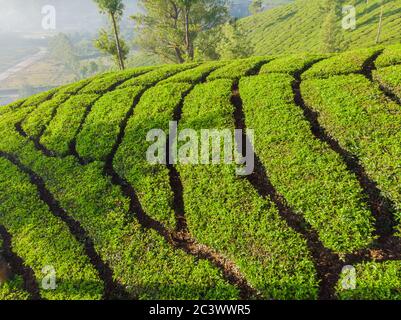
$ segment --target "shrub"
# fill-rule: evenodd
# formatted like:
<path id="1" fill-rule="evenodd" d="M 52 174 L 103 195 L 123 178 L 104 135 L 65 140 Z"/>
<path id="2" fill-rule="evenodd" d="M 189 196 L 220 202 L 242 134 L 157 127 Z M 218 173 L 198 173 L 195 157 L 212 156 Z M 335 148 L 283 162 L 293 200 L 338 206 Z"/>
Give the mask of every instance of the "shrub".
<path id="1" fill-rule="evenodd" d="M 383 68 L 373 71 L 373 78 L 382 86 L 388 91 L 396 95 L 401 100 L 401 65 L 394 65 L 396 66 L 391 66 Z"/>
<path id="2" fill-rule="evenodd" d="M 135 99 L 143 92 L 143 87 L 132 87 L 124 89 L 116 90 L 103 95 L 94 105 L 84 124 L 82 129 L 77 137 L 77 150 L 80 155 L 87 160 L 106 160 L 106 156 L 110 153 L 120 131 L 120 125 L 126 115 L 133 106 Z"/>
<path id="3" fill-rule="evenodd" d="M 375 54 L 380 51 L 380 48 L 371 48 L 369 49 L 361 49 L 353 51 L 350 51 L 336 55 L 331 58 L 324 60 L 313 65 L 313 67 L 311 68 L 302 75 L 302 79 L 321 78 L 327 78 L 336 75 L 348 74 L 353 73 L 358 73 L 362 72 L 363 67 L 366 61 L 370 58 Z"/>
<path id="4" fill-rule="evenodd" d="M 50 150 L 59 155 L 66 155 L 69 150 L 69 146 L 71 142 L 76 135 L 83 120 L 88 110 L 99 97 L 99 95 L 91 94 L 92 95 L 87 94 L 83 95 L 77 95 L 72 97 L 57 109 L 57 113 L 42 135 L 40 142 Z"/>
<path id="5" fill-rule="evenodd" d="M 235 61 L 230 63 L 223 67 L 213 72 L 209 75 L 208 80 L 210 81 L 218 79 L 230 79 L 237 80 L 243 76 L 249 75 L 256 71 L 258 71 L 261 66 L 266 63 L 272 60 L 272 57 L 255 57 L 251 58 L 245 59 Z"/>
<path id="6" fill-rule="evenodd" d="M 292 75 L 299 72 L 315 63 L 325 57 L 320 55 L 302 54 L 286 56 L 274 60 L 264 65 L 260 70 L 260 74 L 277 73 L 283 73 Z"/>
<path id="7" fill-rule="evenodd" d="M 380 68 L 389 66 L 397 64 L 401 64 L 401 44 L 397 44 L 395 45 L 389 46 L 385 48 L 382 54 L 377 59 L 375 64 L 377 68 Z"/>

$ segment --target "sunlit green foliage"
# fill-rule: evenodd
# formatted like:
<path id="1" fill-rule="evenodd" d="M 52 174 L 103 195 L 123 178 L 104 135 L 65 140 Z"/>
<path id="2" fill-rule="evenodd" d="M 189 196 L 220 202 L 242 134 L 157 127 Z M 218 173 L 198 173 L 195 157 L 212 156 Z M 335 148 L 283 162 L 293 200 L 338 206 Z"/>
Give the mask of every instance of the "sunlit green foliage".
<path id="1" fill-rule="evenodd" d="M 245 31 L 249 40 L 254 47 L 256 55 L 303 53 L 301 52 L 316 53 L 321 54 L 325 37 L 322 28 L 329 13 L 323 6 L 326 1 L 320 0 L 296 0 L 290 4 L 282 6 L 239 20 L 239 24 Z M 343 18 L 348 18 L 341 12 L 337 13 L 336 25 L 339 27 L 336 32 L 338 38 L 342 40 L 337 44 L 342 50 L 349 49 L 354 49 L 373 46 L 376 44 L 376 37 L 380 13 L 380 6 L 381 0 L 355 0 L 346 2 L 333 0 L 341 3 L 341 7 L 348 5 L 355 5 L 356 23 L 355 29 L 341 29 Z M 381 44 L 401 43 L 401 7 L 398 0 L 387 0 L 384 6 L 384 15 L 381 39 Z"/>

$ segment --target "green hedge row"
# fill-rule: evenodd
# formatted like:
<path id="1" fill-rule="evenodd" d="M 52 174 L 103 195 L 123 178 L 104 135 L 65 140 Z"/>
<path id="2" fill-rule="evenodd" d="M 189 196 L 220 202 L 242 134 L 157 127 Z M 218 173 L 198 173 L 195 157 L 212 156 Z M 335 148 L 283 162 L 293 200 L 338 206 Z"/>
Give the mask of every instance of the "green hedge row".
<path id="1" fill-rule="evenodd" d="M 71 97 L 65 94 L 57 94 L 51 99 L 42 103 L 26 118 L 22 124 L 23 129 L 29 136 L 33 137 L 37 137 L 46 127 L 51 120 L 53 114 L 57 109 L 61 105 L 65 102 Z"/>
<path id="2" fill-rule="evenodd" d="M 243 76 L 249 75 L 254 71 L 264 64 L 274 59 L 273 57 L 253 57 L 250 58 L 238 60 L 231 62 L 225 66 L 213 72 L 208 76 L 208 80 L 210 81 L 218 79 L 230 79 L 237 80 Z"/>
<path id="3" fill-rule="evenodd" d="M 161 84 L 147 91 L 142 97 L 140 103 L 136 106 L 134 116 L 129 120 L 123 141 L 116 155 L 114 166 L 119 175 L 127 180 L 135 189 L 140 199 L 143 208 L 146 213 L 153 218 L 161 222 L 170 229 L 174 229 L 176 225 L 174 213 L 174 196 L 169 183 L 169 173 L 167 167 L 163 164 L 154 165 L 149 163 L 146 156 L 148 148 L 156 141 L 151 141 L 147 142 L 147 135 L 150 130 L 157 129 L 163 130 L 167 136 L 169 129 L 169 123 L 173 118 L 174 110 L 177 108 L 184 93 L 190 89 L 191 85 L 179 83 L 171 83 L 169 84 Z"/>
<path id="4" fill-rule="evenodd" d="M 73 96 L 63 104 L 58 107 L 57 112 L 55 116 L 47 127 L 39 141 L 50 150 L 54 151 L 57 155 L 64 155 L 68 153 L 70 143 L 76 135 L 87 109 L 99 98 L 99 95 L 93 94 L 84 94 Z"/>
<path id="5" fill-rule="evenodd" d="M 104 161 L 112 149 L 120 130 L 120 124 L 132 106 L 134 101 L 143 90 L 143 87 L 130 87 L 130 88 L 115 90 L 104 95 L 95 103 L 84 124 L 82 130 L 77 136 L 77 151 L 84 159 L 91 160 L 100 160 Z"/>
<path id="6" fill-rule="evenodd" d="M 269 199 L 262 199 L 247 180 L 236 175 L 236 165 L 232 164 L 205 165 L 181 164 L 177 166 L 182 180 L 185 209 L 189 230 L 199 242 L 203 243 L 217 250 L 236 264 L 252 286 L 261 292 L 266 299 L 311 299 L 317 296 L 317 288 L 316 271 L 312 262 L 304 239 L 288 227 L 280 217 L 276 208 Z M 185 100 L 182 117 L 178 130 L 193 129 L 199 134 L 202 129 L 234 129 L 234 108 L 230 102 L 231 94 L 232 80 L 223 79 L 196 86 Z"/>
<path id="7" fill-rule="evenodd" d="M 337 285 L 337 296 L 343 300 L 401 300 L 401 261 L 385 261 L 383 262 L 366 262 L 358 264 L 354 266 L 355 270 L 351 271 L 352 272 L 344 270 Z M 356 285 L 354 289 L 350 289 L 349 285 L 353 283 L 348 282 L 353 275 L 355 275 L 355 280 L 354 284 Z"/>
<path id="8" fill-rule="evenodd" d="M 96 162 L 81 167 L 73 157 L 67 157 L 63 159 L 44 157 L 41 152 L 35 150 L 33 143 L 22 137 L 16 132 L 13 123 L 21 121 L 28 112 L 24 109 L 9 115 L 0 119 L 0 134 L 6 138 L 0 140 L 0 150 L 16 155 L 22 163 L 30 168 L 44 179 L 46 186 L 67 212 L 71 216 L 80 223 L 92 240 L 99 255 L 113 270 L 115 279 L 123 285 L 133 298 L 150 299 L 238 299 L 239 290 L 228 283 L 223 279 L 222 272 L 205 260 L 200 260 L 170 246 L 163 237 L 152 230 L 144 229 L 134 217 L 135 213 L 129 211 L 129 199 L 123 196 L 121 189 L 111 183 L 110 179 L 105 177 L 103 173 L 104 162 Z M 29 250 L 34 250 L 30 245 Z"/>
<path id="9" fill-rule="evenodd" d="M 7 105 L 0 107 L 0 117 L 4 114 L 11 112 L 21 107 L 22 105 L 27 100 L 25 99 L 21 99 L 16 101 L 15 101 Z"/>
<path id="10" fill-rule="evenodd" d="M 0 301 L 11 300 L 26 300 L 30 299 L 30 295 L 24 288 L 24 281 L 22 277 L 18 275 L 13 275 L 11 279 L 9 279 L 5 282 L 0 284 Z M 1 249 L 3 246 L 3 240 L 0 235 L 0 255 L 2 254 Z"/>
<path id="11" fill-rule="evenodd" d="M 69 84 L 61 87 L 57 90 L 56 94 L 58 95 L 62 95 L 66 94 L 71 95 L 77 94 L 80 91 L 86 86 L 91 83 L 91 82 L 94 78 L 93 77 L 91 78 L 82 80 L 75 83 Z"/>
<path id="12" fill-rule="evenodd" d="M 397 44 L 397 45 L 388 46 L 384 49 L 383 53 L 379 56 L 375 63 L 376 67 L 379 68 L 385 67 L 397 64 L 401 64 L 401 44 Z"/>
<path id="13" fill-rule="evenodd" d="M 324 58 L 325 57 L 320 55 L 306 54 L 297 54 L 295 55 L 285 56 L 274 60 L 266 64 L 261 68 L 260 73 L 261 74 L 279 73 L 283 73 L 292 75 L 296 73 L 301 71 L 307 67 Z"/>
<path id="14" fill-rule="evenodd" d="M 16 109 L 20 108 L 24 108 L 38 105 L 52 98 L 52 96 L 57 92 L 57 88 L 52 90 L 36 94 L 28 98 L 18 100 L 8 105 L 4 106 L 0 108 L 0 116 L 9 112 L 15 111 Z"/>
<path id="15" fill-rule="evenodd" d="M 173 76 L 178 73 L 197 67 L 200 64 L 196 63 L 190 63 L 192 64 L 172 65 L 168 65 L 161 67 L 153 71 L 138 77 L 132 79 L 125 82 L 117 88 L 125 88 L 135 86 L 150 86 L 167 78 Z"/>
<path id="16" fill-rule="evenodd" d="M 208 75 L 213 71 L 217 69 L 226 65 L 226 63 L 224 62 L 209 62 L 201 65 L 199 67 L 181 72 L 163 81 L 162 82 L 162 83 L 169 82 L 180 82 L 193 83 L 193 84 L 199 81 L 199 79 L 202 79 Z"/>
<path id="17" fill-rule="evenodd" d="M 255 129 L 255 150 L 264 165 L 272 183 L 280 194 L 284 196 L 290 206 L 298 214 L 302 215 L 318 233 L 320 238 L 325 246 L 339 253 L 350 253 L 367 246 L 373 241 L 373 235 L 372 216 L 363 200 L 362 191 L 355 176 L 348 171 L 340 156 L 333 151 L 325 144 L 316 139 L 311 132 L 310 125 L 305 119 L 301 108 L 295 105 L 292 89 L 293 77 L 288 75 L 273 74 L 240 79 L 240 90 L 244 105 L 244 110 L 247 127 Z"/>
<path id="18" fill-rule="evenodd" d="M 36 106 L 48 100 L 56 93 L 58 89 L 52 89 L 52 90 L 36 94 L 26 99 L 25 100 L 23 104 L 20 106 L 23 107 Z"/>
<path id="19" fill-rule="evenodd" d="M 115 86 L 122 82 L 142 75 L 152 71 L 156 68 L 154 67 L 140 67 L 142 68 L 131 69 L 114 73 L 107 73 L 103 75 L 96 77 L 87 85 L 79 93 L 104 93 L 114 86 Z"/>
<path id="20" fill-rule="evenodd" d="M 336 75 L 355 73 L 361 72 L 365 62 L 370 58 L 376 53 L 380 51 L 380 48 L 376 47 L 375 48 L 363 49 L 356 50 L 343 53 L 336 55 L 331 58 L 322 61 L 315 64 L 307 71 L 302 75 L 302 79 L 321 78 L 327 78 Z"/>
<path id="21" fill-rule="evenodd" d="M 396 66 L 391 66 L 383 68 L 378 69 L 373 71 L 373 78 L 382 86 L 390 92 L 394 93 L 401 100 L 401 65 L 394 65 Z"/>
<path id="22" fill-rule="evenodd" d="M 96 271 L 90 263 L 89 259 L 85 254 L 83 246 L 71 235 L 67 226 L 50 212 L 46 204 L 39 199 L 37 187 L 30 183 L 28 176 L 6 159 L 0 157 L 0 222 L 12 236 L 13 251 L 28 265 L 33 269 L 40 289 L 41 296 L 46 299 L 101 299 L 104 288 L 103 282 L 99 278 Z M 47 266 L 53 266 L 56 273 L 56 283 L 57 287 L 55 290 L 43 288 L 41 283 L 46 274 L 42 274 L 42 269 Z"/>
<path id="23" fill-rule="evenodd" d="M 395 202 L 397 219 L 401 218 L 401 191 L 399 187 L 401 179 L 401 168 L 400 164 L 401 152 L 401 109 L 399 105 L 388 100 L 377 86 L 361 75 L 351 75 L 347 76 L 339 76 L 324 80 L 309 80 L 302 83 L 302 91 L 307 104 L 319 113 L 319 120 L 328 133 L 339 142 L 342 147 L 358 157 L 370 178 L 376 182 L 383 195 Z"/>
<path id="24" fill-rule="evenodd" d="M 14 278 L 8 281 L 3 284 L 0 284 L 0 301 L 5 301 L 9 300 L 14 301 L 29 300 L 30 296 L 28 292 L 26 292 L 23 288 L 23 280 L 21 276 L 15 276 Z"/>

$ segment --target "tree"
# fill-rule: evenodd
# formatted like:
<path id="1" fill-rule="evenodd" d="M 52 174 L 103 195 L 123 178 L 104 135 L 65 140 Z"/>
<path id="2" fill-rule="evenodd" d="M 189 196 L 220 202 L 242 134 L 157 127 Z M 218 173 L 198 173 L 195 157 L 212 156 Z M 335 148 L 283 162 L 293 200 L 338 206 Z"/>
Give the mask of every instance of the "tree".
<path id="1" fill-rule="evenodd" d="M 383 24 L 384 7 L 387 1 L 383 0 L 381 0 L 380 3 L 380 13 L 377 32 L 375 43 L 378 44 L 380 43 L 382 30 Z"/>
<path id="2" fill-rule="evenodd" d="M 124 62 L 121 66 L 121 61 L 126 61 L 129 51 L 128 47 L 123 39 L 120 39 L 118 48 L 117 43 L 111 32 L 107 32 L 105 29 L 101 29 L 98 38 L 94 41 L 94 46 L 102 52 L 111 55 L 114 59 L 116 64 L 120 69 L 124 69 L 125 65 Z"/>
<path id="3" fill-rule="evenodd" d="M 90 61 L 89 63 L 83 64 L 81 65 L 80 72 L 81 78 L 86 78 L 95 74 L 99 71 L 99 65 L 94 61 Z"/>
<path id="4" fill-rule="evenodd" d="M 181 63 L 194 60 L 196 39 L 201 33 L 212 29 L 228 20 L 228 13 L 226 0 L 139 0 L 140 5 L 143 7 L 143 12 L 132 16 L 137 30 L 137 37 L 136 42 L 143 51 L 160 56 L 163 60 Z"/>
<path id="5" fill-rule="evenodd" d="M 322 10 L 326 15 L 325 19 L 322 25 L 322 52 L 326 52 L 330 53 L 333 52 L 337 52 L 341 50 L 341 44 L 343 41 L 343 31 L 339 22 L 338 14 L 339 10 L 339 2 L 336 0 L 325 0 Z"/>
<path id="6" fill-rule="evenodd" d="M 79 72 L 80 66 L 79 59 L 75 53 L 75 49 L 73 44 L 69 37 L 66 34 L 60 33 L 59 34 L 51 38 L 49 42 L 50 53 L 53 58 L 58 61 L 71 71 L 75 76 L 79 77 Z"/>
<path id="7" fill-rule="evenodd" d="M 93 0 L 98 6 L 101 12 L 101 13 L 109 15 L 112 25 L 112 29 L 114 34 L 115 46 L 118 59 L 118 65 L 121 70 L 125 69 L 123 50 L 122 52 L 122 46 L 119 34 L 119 30 L 117 22 L 123 14 L 124 8 L 123 0 Z M 102 39 L 105 40 L 105 38 Z"/>
<path id="8" fill-rule="evenodd" d="M 195 51 L 195 60 L 200 61 L 205 61 L 216 60 L 220 59 L 220 55 L 217 52 L 217 48 L 222 38 L 221 27 L 217 27 L 211 30 L 199 33 L 194 43 Z"/>
<path id="9" fill-rule="evenodd" d="M 261 0 L 253 0 L 250 5 L 249 8 L 249 12 L 253 15 L 254 15 L 263 11 L 263 1 Z"/>
<path id="10" fill-rule="evenodd" d="M 251 44 L 243 33 L 239 28 L 236 22 L 227 23 L 221 27 L 221 39 L 217 46 L 216 51 L 221 59 L 229 60 L 248 57 L 252 55 L 254 51 Z"/>
<path id="11" fill-rule="evenodd" d="M 20 98 L 24 98 L 32 95 L 36 93 L 34 87 L 28 84 L 24 84 L 19 88 L 18 93 L 18 97 Z"/>

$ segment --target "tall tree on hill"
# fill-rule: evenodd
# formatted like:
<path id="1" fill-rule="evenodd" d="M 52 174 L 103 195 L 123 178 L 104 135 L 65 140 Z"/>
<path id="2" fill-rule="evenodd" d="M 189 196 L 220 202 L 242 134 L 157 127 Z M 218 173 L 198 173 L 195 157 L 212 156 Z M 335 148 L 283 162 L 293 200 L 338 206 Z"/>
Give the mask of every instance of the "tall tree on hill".
<path id="1" fill-rule="evenodd" d="M 376 39 L 376 44 L 380 43 L 381 39 L 382 29 L 383 25 L 384 11 L 385 4 L 389 1 L 387 0 L 380 0 L 380 14 L 379 19 L 377 32 Z"/>
<path id="2" fill-rule="evenodd" d="M 323 14 L 325 14 L 325 18 L 322 25 L 322 46 L 321 51 L 326 53 L 337 52 L 341 50 L 341 46 L 343 41 L 343 32 L 340 21 L 339 17 L 339 13 L 341 9 L 341 1 L 333 0 L 325 0 L 321 8 Z"/>
<path id="3" fill-rule="evenodd" d="M 124 7 L 123 0 L 93 0 L 97 5 L 103 14 L 108 14 L 111 22 L 115 40 L 115 47 L 117 52 L 119 67 L 121 70 L 125 69 L 125 65 L 124 60 L 121 43 L 119 32 L 118 21 L 122 16 L 124 11 Z"/>
<path id="4" fill-rule="evenodd" d="M 136 42 L 142 50 L 160 56 L 163 60 L 181 63 L 193 60 L 195 51 L 194 43 L 199 34 L 206 31 L 214 28 L 218 25 L 228 20 L 228 12 L 226 0 L 139 0 L 139 4 L 143 7 L 143 12 L 132 16 L 137 30 L 137 37 Z"/>
<path id="5" fill-rule="evenodd" d="M 119 69 L 122 70 L 126 67 L 124 62 L 127 58 L 129 52 L 129 48 L 123 39 L 119 39 L 119 50 L 117 49 L 117 45 L 113 33 L 102 28 L 99 33 L 98 38 L 94 42 L 94 46 L 102 52 L 111 55 Z M 122 60 L 123 64 L 120 64 Z"/>
<path id="6" fill-rule="evenodd" d="M 74 74 L 77 80 L 79 78 L 79 74 L 80 64 L 79 58 L 76 54 L 76 50 L 70 38 L 66 34 L 60 33 L 59 34 L 51 38 L 49 42 L 50 53 L 53 59 L 63 64 L 65 68 L 67 68 L 70 72 Z"/>
<path id="7" fill-rule="evenodd" d="M 216 51 L 220 59 L 227 60 L 243 58 L 249 57 L 253 54 L 254 50 L 250 42 L 246 37 L 243 32 L 239 27 L 235 20 L 231 22 L 227 23 L 220 28 L 221 39 L 220 40 L 216 47 Z"/>
<path id="8" fill-rule="evenodd" d="M 254 15 L 258 13 L 262 12 L 263 8 L 263 1 L 261 0 L 252 0 L 252 1 L 249 7 L 249 10 L 252 15 Z"/>

